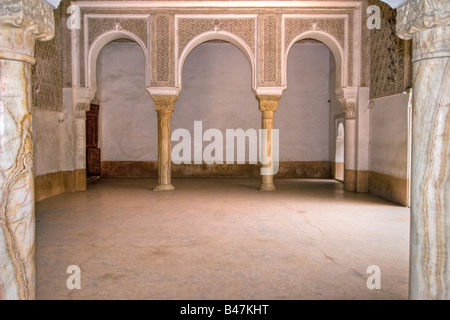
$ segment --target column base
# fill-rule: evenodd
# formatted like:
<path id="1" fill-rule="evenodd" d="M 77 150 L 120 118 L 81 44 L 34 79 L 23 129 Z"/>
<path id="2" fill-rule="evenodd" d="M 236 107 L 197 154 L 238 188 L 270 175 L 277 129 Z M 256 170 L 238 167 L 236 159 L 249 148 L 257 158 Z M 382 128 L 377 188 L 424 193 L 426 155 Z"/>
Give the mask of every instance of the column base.
<path id="1" fill-rule="evenodd" d="M 173 190 L 175 189 L 173 185 L 171 184 L 161 184 L 157 186 L 152 190 L 155 191 L 168 191 Z"/>
<path id="2" fill-rule="evenodd" d="M 261 184 L 261 185 L 259 189 L 259 191 L 277 191 L 275 185 L 272 183 L 265 183 Z"/>

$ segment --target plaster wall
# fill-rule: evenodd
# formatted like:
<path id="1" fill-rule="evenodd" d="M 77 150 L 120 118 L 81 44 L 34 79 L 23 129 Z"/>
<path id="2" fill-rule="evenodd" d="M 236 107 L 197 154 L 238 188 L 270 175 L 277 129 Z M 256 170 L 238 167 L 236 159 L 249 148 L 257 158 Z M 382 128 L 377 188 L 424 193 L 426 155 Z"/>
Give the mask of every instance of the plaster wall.
<path id="1" fill-rule="evenodd" d="M 330 51 L 326 46 L 320 43 L 297 43 L 290 50 L 287 63 L 287 88 L 280 99 L 279 108 L 275 116 L 275 126 L 280 128 L 280 161 L 329 161 L 329 78 L 330 68 L 329 63 Z"/>
<path id="2" fill-rule="evenodd" d="M 97 96 L 100 100 L 100 125 L 99 140 L 102 151 L 102 161 L 134 161 L 157 160 L 157 124 L 156 113 L 153 107 L 153 102 L 145 86 L 145 58 L 140 46 L 132 42 L 112 42 L 103 48 L 98 59 L 99 72 L 101 81 L 98 85 Z"/>
<path id="3" fill-rule="evenodd" d="M 409 200 L 408 165 L 408 103 L 409 95 L 405 94 L 399 94 L 382 98 L 374 99 L 374 104 L 370 112 L 370 137 L 369 160 L 369 192 L 408 207 Z"/>
<path id="4" fill-rule="evenodd" d="M 62 165 L 62 145 L 61 136 L 63 113 L 59 112 L 35 108 L 33 109 L 34 143 L 34 170 L 35 176 L 38 176 L 59 171 Z"/>
<path id="5" fill-rule="evenodd" d="M 171 122 L 172 130 L 183 128 L 191 132 L 192 146 L 192 155 L 194 148 L 194 121 L 202 121 L 203 132 L 211 128 L 219 129 L 225 138 L 226 129 L 253 129 L 258 130 L 261 126 L 261 115 L 256 98 L 251 88 L 251 72 L 250 65 L 243 53 L 232 44 L 214 42 L 201 44 L 190 53 L 184 64 L 182 90 L 176 103 Z M 157 148 L 156 113 L 153 109 L 153 104 L 144 86 L 144 57 L 139 46 L 133 43 L 118 42 L 107 45 L 102 51 L 99 58 L 100 85 L 97 94 L 101 101 L 101 131 L 100 136 L 103 161 L 157 161 Z M 293 45 L 288 60 L 288 86 L 280 100 L 278 110 L 275 114 L 275 128 L 280 129 L 280 161 L 328 161 L 329 104 L 328 103 L 329 51 L 324 45 L 315 43 L 306 43 Z M 204 149 L 210 142 L 203 142 Z M 225 145 L 223 151 L 225 158 L 226 152 Z"/>
<path id="6" fill-rule="evenodd" d="M 370 112 L 370 158 L 369 165 L 371 171 L 386 174 L 398 178 L 407 179 L 407 149 L 408 127 L 408 94 L 400 94 L 381 98 L 374 99 L 374 104 Z"/>

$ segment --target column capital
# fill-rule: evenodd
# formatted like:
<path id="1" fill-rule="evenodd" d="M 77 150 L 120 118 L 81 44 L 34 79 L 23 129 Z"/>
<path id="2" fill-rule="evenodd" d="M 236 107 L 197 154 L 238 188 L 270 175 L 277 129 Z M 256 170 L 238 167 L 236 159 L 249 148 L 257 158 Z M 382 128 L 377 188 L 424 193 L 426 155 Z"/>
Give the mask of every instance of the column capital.
<path id="1" fill-rule="evenodd" d="M 345 88 L 340 88 L 335 90 L 337 100 L 338 100 L 341 106 L 341 110 L 345 113 L 345 118 L 348 119 L 355 119 L 356 115 L 356 106 L 357 94 L 358 88 L 354 87 L 343 87 Z"/>
<path id="2" fill-rule="evenodd" d="M 408 0 L 397 9 L 397 20 L 396 31 L 398 36 L 403 39 L 413 39 L 413 53 L 412 60 L 413 62 L 425 59 L 433 58 L 446 57 L 450 56 L 450 2 L 447 0 Z"/>
<path id="3" fill-rule="evenodd" d="M 450 25 L 450 2 L 447 0 L 408 0 L 397 8 L 397 20 L 396 31 L 398 36 L 403 39 L 411 39 L 413 35 L 420 30 L 429 29 L 439 27 L 445 27 Z"/>
<path id="4" fill-rule="evenodd" d="M 73 90 L 73 94 L 75 109 L 75 114 L 76 118 L 80 118 L 81 119 L 86 118 L 86 112 L 89 111 L 91 102 L 95 97 L 95 93 L 96 91 L 90 88 L 84 87 L 74 87 Z"/>
<path id="5" fill-rule="evenodd" d="M 259 102 L 259 107 L 260 111 L 265 112 L 274 112 L 277 110 L 278 106 L 278 102 L 281 97 L 281 95 L 257 95 L 257 98 Z"/>
<path id="6" fill-rule="evenodd" d="M 86 117 L 86 112 L 88 112 L 90 108 L 90 103 L 77 103 L 76 106 L 76 110 L 75 108 L 76 113 L 75 114 L 76 118 L 81 119 L 85 119 Z"/>
<path id="7" fill-rule="evenodd" d="M 151 97 L 154 102 L 154 109 L 157 111 L 173 112 L 174 108 L 174 104 L 178 98 L 178 96 L 174 95 L 151 95 Z"/>
<path id="8" fill-rule="evenodd" d="M 51 40 L 54 36 L 55 31 L 53 11 L 53 7 L 47 2 L 43 0 L 0 0 L 0 59 L 6 59 L 22 61 L 30 63 L 35 63 L 34 52 L 34 48 L 36 40 L 46 41 Z"/>

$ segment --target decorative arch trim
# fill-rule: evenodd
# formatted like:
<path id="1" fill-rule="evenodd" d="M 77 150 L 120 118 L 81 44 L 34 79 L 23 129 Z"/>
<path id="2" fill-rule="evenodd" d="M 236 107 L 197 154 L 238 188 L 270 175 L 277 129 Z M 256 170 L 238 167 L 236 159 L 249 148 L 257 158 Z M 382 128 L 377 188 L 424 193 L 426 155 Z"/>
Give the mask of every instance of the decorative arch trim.
<path id="1" fill-rule="evenodd" d="M 185 61 L 187 57 L 195 48 L 201 44 L 211 40 L 220 40 L 225 41 L 234 45 L 245 55 L 251 67 L 252 89 L 255 90 L 257 82 L 256 70 L 257 70 L 255 57 L 250 48 L 246 43 L 246 42 L 236 35 L 226 31 L 212 31 L 201 34 L 190 41 L 185 47 L 179 56 L 178 61 L 176 65 L 176 85 L 181 91 L 182 87 L 182 72 Z"/>
<path id="2" fill-rule="evenodd" d="M 298 35 L 290 42 L 285 51 L 282 58 L 282 75 L 283 83 L 284 87 L 287 87 L 287 61 L 290 50 L 295 43 L 302 40 L 307 39 L 313 39 L 319 41 L 328 47 L 332 53 L 334 57 L 336 65 L 336 79 L 335 88 L 347 87 L 348 77 L 348 61 L 343 47 L 340 45 L 338 40 L 328 33 L 323 31 L 317 30 L 311 30 L 302 33 Z"/>
<path id="3" fill-rule="evenodd" d="M 145 70 L 146 68 L 145 76 L 145 80 L 146 86 L 149 86 L 150 80 L 150 75 L 149 68 L 150 70 L 148 52 L 146 46 L 140 38 L 133 33 L 129 31 L 125 30 L 112 30 L 102 34 L 95 39 L 90 47 L 89 52 L 87 57 L 86 72 L 86 85 L 93 90 L 97 89 L 96 77 L 97 73 L 96 71 L 97 63 L 98 56 L 102 49 L 109 43 L 115 40 L 122 39 L 127 39 L 133 41 L 138 44 L 141 48 L 145 57 Z"/>

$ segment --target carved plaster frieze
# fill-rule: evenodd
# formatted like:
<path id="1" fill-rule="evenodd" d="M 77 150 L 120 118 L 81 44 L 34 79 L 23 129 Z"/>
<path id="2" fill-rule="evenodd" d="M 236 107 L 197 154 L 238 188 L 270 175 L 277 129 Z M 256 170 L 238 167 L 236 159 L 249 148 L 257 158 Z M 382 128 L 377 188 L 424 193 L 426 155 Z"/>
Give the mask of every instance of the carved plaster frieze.
<path id="1" fill-rule="evenodd" d="M 152 87 L 175 87 L 174 74 L 174 56 L 173 49 L 174 51 L 173 40 L 173 16 L 168 14 L 157 14 L 152 17 L 152 30 L 151 45 L 153 54 L 152 55 L 152 62 L 153 68 L 151 68 L 152 75 L 152 79 L 151 83 Z"/>
<path id="2" fill-rule="evenodd" d="M 258 95 L 257 97 L 259 101 L 259 109 L 264 113 L 270 112 L 272 113 L 276 111 L 278 107 L 278 102 L 281 97 L 280 95 Z"/>
<path id="3" fill-rule="evenodd" d="M 174 109 L 174 105 L 178 97 L 176 96 L 167 96 L 151 95 L 152 99 L 154 102 L 154 108 L 158 113 L 159 114 L 170 114 L 172 113 Z"/>
<path id="4" fill-rule="evenodd" d="M 249 47 L 253 54 L 255 54 L 256 46 L 256 17 L 242 17 L 214 16 L 208 17 L 205 15 L 200 15 L 197 17 L 185 17 L 181 16 L 177 17 L 178 31 L 178 55 L 180 55 L 189 42 L 202 33 L 217 31 L 226 31 L 241 38 Z"/>
<path id="5" fill-rule="evenodd" d="M 130 16 L 117 15 L 116 17 L 103 17 L 97 16 L 91 17 L 87 16 L 88 39 L 88 43 L 89 47 L 92 45 L 93 41 L 105 32 L 113 30 L 125 30 L 130 32 L 137 36 L 147 47 L 148 28 L 147 27 L 148 23 L 146 18 L 134 18 Z"/>
<path id="6" fill-rule="evenodd" d="M 267 87 L 282 87 L 281 72 L 281 50 L 280 45 L 281 33 L 280 26 L 281 24 L 279 15 L 263 15 L 259 18 L 261 26 L 259 30 L 260 36 L 260 54 L 263 58 L 263 62 L 259 67 L 260 69 L 259 74 L 258 86 Z"/>
<path id="7" fill-rule="evenodd" d="M 285 41 L 284 45 L 286 49 L 294 38 L 298 35 L 307 31 L 322 31 L 327 33 L 331 35 L 338 41 L 342 48 L 346 47 L 345 46 L 346 28 L 346 23 L 345 18 L 341 17 L 337 18 L 331 17 L 313 17 L 287 17 L 285 20 Z"/>
<path id="8" fill-rule="evenodd" d="M 0 0 L 0 57 L 34 63 L 34 48 L 36 40 L 48 41 L 53 38 L 55 31 L 53 12 L 53 7 L 48 3 L 42 0 Z"/>

